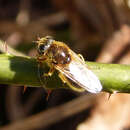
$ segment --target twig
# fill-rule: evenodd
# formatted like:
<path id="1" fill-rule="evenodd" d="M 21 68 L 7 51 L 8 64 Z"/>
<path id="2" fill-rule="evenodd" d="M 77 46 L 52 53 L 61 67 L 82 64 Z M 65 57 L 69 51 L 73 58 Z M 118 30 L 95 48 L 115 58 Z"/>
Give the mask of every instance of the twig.
<path id="1" fill-rule="evenodd" d="M 113 61 L 114 58 L 118 57 L 119 54 L 125 47 L 127 45 L 130 43 L 130 39 L 129 34 L 130 34 L 130 30 L 129 26 L 125 25 L 123 25 L 119 31 L 115 32 L 113 36 L 107 41 L 98 57 L 97 61 L 100 62 L 108 63 Z"/>
<path id="2" fill-rule="evenodd" d="M 19 102 L 21 98 L 20 96 L 21 92 L 21 89 L 19 87 L 15 86 L 9 86 L 7 90 L 6 97 L 6 110 L 8 118 L 10 121 L 14 121 L 18 120 L 17 121 L 22 118 L 22 119 L 26 116 L 26 112 L 23 110 L 23 106 L 21 102 Z"/>
<path id="3" fill-rule="evenodd" d="M 20 26 L 24 26 L 28 24 L 30 20 L 30 8 L 31 4 L 30 0 L 26 1 L 27 0 L 20 0 L 20 9 L 16 19 L 17 22 Z"/>
<path id="4" fill-rule="evenodd" d="M 38 129 L 43 128 L 41 129 L 45 128 L 45 127 L 50 125 L 70 116 L 80 112 L 81 111 L 82 111 L 95 104 L 95 98 L 98 96 L 94 95 L 96 96 L 92 96 L 84 95 L 86 96 L 82 96 L 77 99 L 74 99 L 74 100 L 64 104 L 65 105 L 61 105 L 54 108 L 52 108 L 43 112 L 39 113 L 35 115 L 20 121 L 14 123 L 9 125 L 2 128 L 0 128 L 2 130 L 16 130 L 18 129 L 23 130 Z"/>
<path id="5" fill-rule="evenodd" d="M 130 50 L 129 48 L 129 52 L 126 53 L 123 57 L 118 63 L 123 64 L 130 64 Z"/>

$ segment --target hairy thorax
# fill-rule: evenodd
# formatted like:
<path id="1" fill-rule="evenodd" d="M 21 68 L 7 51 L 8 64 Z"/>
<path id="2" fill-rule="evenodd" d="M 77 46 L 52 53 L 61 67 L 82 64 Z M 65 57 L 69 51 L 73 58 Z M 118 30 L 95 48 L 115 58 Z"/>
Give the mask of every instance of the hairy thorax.
<path id="1" fill-rule="evenodd" d="M 65 46 L 57 46 L 56 44 L 52 44 L 48 51 L 48 56 L 52 63 L 55 64 L 60 64 L 58 65 L 62 64 L 61 65 L 69 64 L 71 60 L 71 56 L 70 55 L 67 47 Z"/>

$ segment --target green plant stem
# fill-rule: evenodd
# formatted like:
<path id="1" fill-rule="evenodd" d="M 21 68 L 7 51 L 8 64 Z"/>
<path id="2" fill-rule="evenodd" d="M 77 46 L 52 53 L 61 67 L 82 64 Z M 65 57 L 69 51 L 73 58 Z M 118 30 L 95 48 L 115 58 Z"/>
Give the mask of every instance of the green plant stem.
<path id="1" fill-rule="evenodd" d="M 43 75 L 43 73 L 47 73 L 49 69 L 46 63 L 42 63 L 44 64 L 38 69 L 38 66 L 39 64 L 36 59 L 28 57 L 24 57 L 16 56 L 8 54 L 1 54 L 0 57 L 0 83 L 3 84 L 13 84 L 30 86 L 37 87 L 46 86 L 47 89 L 65 88 L 69 88 L 66 83 L 65 85 L 58 76 L 58 72 L 56 70 L 55 73 L 50 77 L 45 77 L 47 76 L 42 77 L 42 82 L 40 82 L 40 76 L 38 75 Z M 107 64 L 92 62 L 86 62 L 89 68 L 97 75 L 101 82 L 103 86 L 103 90 L 111 93 L 116 92 L 125 92 L 129 93 L 130 91 L 130 65 L 111 64 Z"/>

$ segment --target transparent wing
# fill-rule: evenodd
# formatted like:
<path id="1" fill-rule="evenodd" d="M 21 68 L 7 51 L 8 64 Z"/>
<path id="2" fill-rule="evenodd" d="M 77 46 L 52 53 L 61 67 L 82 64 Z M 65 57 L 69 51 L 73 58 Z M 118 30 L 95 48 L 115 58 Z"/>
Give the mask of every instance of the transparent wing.
<path id="1" fill-rule="evenodd" d="M 63 67 L 64 66 L 58 66 L 57 64 L 56 69 L 59 71 L 63 74 L 68 78 L 78 85 L 83 88 L 89 92 L 94 93 L 98 93 L 102 90 L 102 86 L 98 78 L 91 70 L 87 68 L 86 64 L 76 55 L 78 54 L 76 54 L 72 51 L 71 50 L 72 56 L 72 60 L 67 66 Z"/>

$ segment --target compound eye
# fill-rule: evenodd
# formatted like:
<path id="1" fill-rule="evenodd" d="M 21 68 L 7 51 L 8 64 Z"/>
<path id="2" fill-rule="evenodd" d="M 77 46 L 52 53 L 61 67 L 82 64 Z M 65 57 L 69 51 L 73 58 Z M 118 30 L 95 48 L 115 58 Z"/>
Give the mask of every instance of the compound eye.
<path id="1" fill-rule="evenodd" d="M 44 54 L 45 48 L 45 46 L 46 45 L 42 44 L 38 47 L 38 53 L 41 54 L 39 55 Z"/>
<path id="2" fill-rule="evenodd" d="M 45 45 L 40 45 L 39 48 L 41 51 L 44 51 L 45 47 Z"/>

